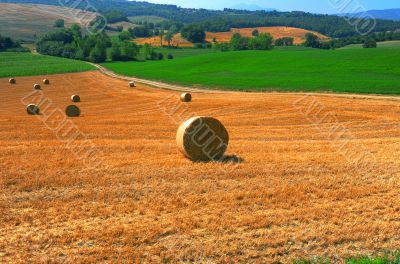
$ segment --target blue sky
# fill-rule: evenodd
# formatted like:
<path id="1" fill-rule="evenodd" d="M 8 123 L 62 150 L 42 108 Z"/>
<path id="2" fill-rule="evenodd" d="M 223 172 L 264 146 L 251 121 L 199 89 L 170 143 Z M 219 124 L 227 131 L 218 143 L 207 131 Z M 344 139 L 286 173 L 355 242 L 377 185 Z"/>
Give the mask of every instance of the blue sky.
<path id="1" fill-rule="evenodd" d="M 247 4 L 256 5 L 265 8 L 275 8 L 282 11 L 291 10 L 298 10 L 319 13 L 342 13 L 341 10 L 345 10 L 340 7 L 340 4 L 351 2 L 349 10 L 361 10 L 364 8 L 368 10 L 373 9 L 377 9 L 400 8 L 400 0 L 299 0 L 226 0 L 199 0 L 195 1 L 181 0 L 148 0 L 149 2 L 167 4 L 175 4 L 184 7 L 189 7 L 215 9 L 220 9 L 226 7 L 231 7 L 240 4 Z"/>

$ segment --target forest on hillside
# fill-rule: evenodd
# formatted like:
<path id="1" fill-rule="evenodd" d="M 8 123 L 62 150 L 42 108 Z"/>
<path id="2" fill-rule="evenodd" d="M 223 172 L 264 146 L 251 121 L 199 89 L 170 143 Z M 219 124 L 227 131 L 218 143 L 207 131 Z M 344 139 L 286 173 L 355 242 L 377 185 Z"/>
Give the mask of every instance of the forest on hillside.
<path id="1" fill-rule="evenodd" d="M 91 0 L 90 3 L 97 10 L 104 14 L 117 13 L 123 13 L 125 17 L 132 16 L 141 16 L 145 15 L 158 16 L 169 20 L 174 23 L 187 24 L 195 24 L 202 27 L 205 30 L 214 32 L 225 31 L 229 31 L 233 26 L 238 28 L 245 27 L 272 26 L 285 26 L 296 27 L 316 31 L 331 37 L 351 37 L 359 34 L 355 25 L 348 22 L 347 18 L 331 15 L 321 15 L 295 11 L 296 12 L 260 11 L 248 11 L 228 9 L 219 11 L 215 10 L 197 9 L 182 8 L 172 5 L 150 4 L 152 3 L 120 0 Z M 382 20 L 376 20 L 376 24 L 372 31 L 376 32 L 395 31 L 400 30 L 400 21 Z M 0 2 L 7 3 L 30 3 L 54 5 L 60 5 L 62 2 L 50 0 L 0 0 Z M 79 7 L 83 9 L 87 8 L 87 2 L 82 2 Z M 109 16 L 110 21 L 115 22 L 115 18 Z M 68 7 L 68 3 L 64 5 Z"/>

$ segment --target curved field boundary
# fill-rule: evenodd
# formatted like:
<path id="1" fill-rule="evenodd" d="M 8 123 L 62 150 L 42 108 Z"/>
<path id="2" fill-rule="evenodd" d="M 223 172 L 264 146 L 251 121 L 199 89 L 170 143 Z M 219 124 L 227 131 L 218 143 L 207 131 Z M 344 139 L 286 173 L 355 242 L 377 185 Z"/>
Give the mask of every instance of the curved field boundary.
<path id="1" fill-rule="evenodd" d="M 203 89 L 177 85 L 165 83 L 164 82 L 154 81 L 121 75 L 114 72 L 98 64 L 90 63 L 95 67 L 103 74 L 113 78 L 130 81 L 135 81 L 135 82 L 148 85 L 152 87 L 169 90 L 176 91 L 186 92 L 205 93 L 250 93 L 248 92 L 237 91 L 217 90 L 212 90 L 204 88 Z M 288 92 L 284 94 L 293 95 L 312 95 L 323 96 L 344 98 L 363 99 L 388 100 L 396 101 L 400 101 L 400 96 L 373 95 L 347 94 L 320 93 L 298 93 Z M 266 94 L 266 92 L 262 93 L 258 92 L 250 92 L 256 94 Z M 274 93 L 280 93 L 278 92 L 271 92 Z"/>

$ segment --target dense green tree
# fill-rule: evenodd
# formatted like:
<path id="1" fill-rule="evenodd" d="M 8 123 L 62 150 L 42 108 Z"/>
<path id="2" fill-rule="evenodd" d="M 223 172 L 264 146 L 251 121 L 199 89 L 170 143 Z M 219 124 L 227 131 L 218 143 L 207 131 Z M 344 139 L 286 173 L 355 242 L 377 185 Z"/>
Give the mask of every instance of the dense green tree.
<path id="1" fill-rule="evenodd" d="M 128 21 L 128 19 L 126 15 L 122 11 L 113 9 L 105 12 L 103 12 L 103 16 L 104 16 L 108 24 L 109 23 L 115 23 L 119 22 Z"/>
<path id="2" fill-rule="evenodd" d="M 259 32 L 256 28 L 254 31 L 253 29 L 252 36 L 255 37 L 259 36 L 260 33 Z"/>
<path id="3" fill-rule="evenodd" d="M 123 41 L 132 39 L 132 36 L 130 32 L 128 31 L 123 31 L 118 35 L 119 39 Z"/>
<path id="4" fill-rule="evenodd" d="M 64 28 L 65 24 L 65 21 L 62 19 L 57 19 L 54 24 L 54 27 L 59 28 Z"/>
<path id="5" fill-rule="evenodd" d="M 139 53 L 139 48 L 135 43 L 127 41 L 123 41 L 120 46 L 121 50 L 121 56 L 120 60 L 128 61 L 129 60 L 135 60 L 137 57 Z"/>
<path id="6" fill-rule="evenodd" d="M 181 32 L 182 36 L 189 41 L 193 43 L 204 43 L 206 38 L 206 34 L 203 28 L 200 27 L 195 25 L 191 25 L 184 27 Z"/>
<path id="7" fill-rule="evenodd" d="M 235 33 L 231 38 L 230 43 L 229 42 L 231 50 L 235 51 L 246 50 L 250 49 L 250 45 L 251 39 L 246 37 L 242 37 L 239 33 Z"/>
<path id="8" fill-rule="evenodd" d="M 20 43 L 16 42 L 9 37 L 4 37 L 0 35 L 0 52 L 2 51 L 6 51 L 12 49 L 19 51 L 26 51 L 28 50 L 21 47 Z"/>
<path id="9" fill-rule="evenodd" d="M 307 33 L 305 37 L 306 37 L 306 40 L 304 44 L 305 47 L 318 48 L 320 47 L 320 42 L 318 36 L 312 33 Z"/>
<path id="10" fill-rule="evenodd" d="M 375 40 L 371 38 L 367 39 L 366 39 L 363 44 L 363 48 L 377 48 L 377 44 L 376 40 Z"/>
<path id="11" fill-rule="evenodd" d="M 250 49 L 255 50 L 269 50 L 273 48 L 273 37 L 268 33 L 262 33 L 255 37 L 250 40 Z"/>
<path id="12" fill-rule="evenodd" d="M 170 31 L 165 35 L 165 39 L 167 42 L 169 47 L 171 46 L 171 42 L 174 36 L 174 33 L 171 31 Z"/>
<path id="13" fill-rule="evenodd" d="M 116 39 L 115 38 L 112 42 L 112 46 L 110 50 L 110 59 L 113 61 L 117 61 L 121 59 L 121 48 L 120 41 Z"/>

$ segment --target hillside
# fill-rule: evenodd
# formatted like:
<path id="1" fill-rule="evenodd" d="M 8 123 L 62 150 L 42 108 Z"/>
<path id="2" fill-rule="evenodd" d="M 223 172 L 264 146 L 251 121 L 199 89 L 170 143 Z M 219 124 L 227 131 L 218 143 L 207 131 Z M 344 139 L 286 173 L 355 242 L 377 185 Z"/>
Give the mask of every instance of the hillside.
<path id="1" fill-rule="evenodd" d="M 357 28 L 347 22 L 345 18 L 334 15 L 322 15 L 296 11 L 292 12 L 264 11 L 250 11 L 229 9 L 221 10 L 214 10 L 183 8 L 173 5 L 152 4 L 145 2 L 128 1 L 120 0 L 110 0 L 106 1 L 98 0 L 91 0 L 90 3 L 95 9 L 105 12 L 110 10 L 121 11 L 127 16 L 157 16 L 178 23 L 182 23 L 186 24 L 193 23 L 203 26 L 206 31 L 218 32 L 223 31 L 228 31 L 232 28 L 284 26 L 296 27 L 319 32 L 330 37 L 345 37 L 358 35 Z M 373 31 L 378 32 L 393 31 L 400 28 L 400 22 L 391 21 L 378 19 Z M 59 5 L 58 1 L 48 0 L 0 0 L 0 2 L 19 3 L 33 3 L 40 4 Z M 76 7 L 84 9 L 87 8 L 87 4 L 83 2 Z"/>
<path id="2" fill-rule="evenodd" d="M 394 9 L 376 10 L 371 10 L 363 13 L 349 14 L 349 16 L 354 17 L 364 17 L 367 15 L 371 16 L 378 19 L 393 20 L 400 21 L 400 8 L 396 8 L 398 9 Z"/>
<path id="3" fill-rule="evenodd" d="M 0 34 L 3 35 L 12 37 L 18 40 L 26 40 L 31 41 L 35 39 L 34 35 L 38 36 L 55 29 L 53 26 L 56 19 L 64 19 L 66 26 L 76 23 L 80 24 L 84 27 L 95 17 L 95 13 L 86 12 L 79 10 L 56 6 L 32 4 L 16 4 L 0 3 Z"/>

